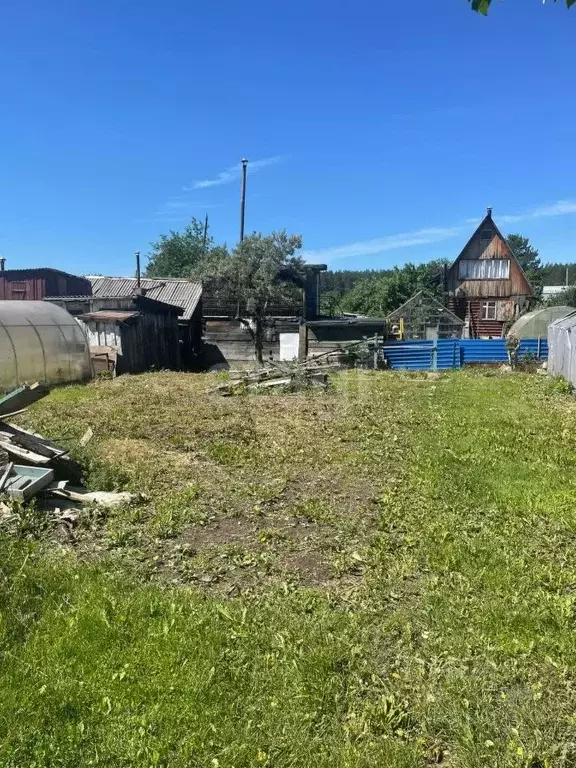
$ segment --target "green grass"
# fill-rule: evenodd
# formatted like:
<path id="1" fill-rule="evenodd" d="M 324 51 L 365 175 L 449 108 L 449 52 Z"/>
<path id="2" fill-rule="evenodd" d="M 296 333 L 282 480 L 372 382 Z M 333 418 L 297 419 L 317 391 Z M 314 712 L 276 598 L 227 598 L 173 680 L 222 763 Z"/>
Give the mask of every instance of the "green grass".
<path id="1" fill-rule="evenodd" d="M 219 399 L 206 392 L 212 376 L 161 373 L 59 389 L 24 416 L 28 424 L 67 443 L 84 462 L 91 487 L 141 490 L 148 500 L 105 514 L 89 509 L 80 516 L 73 543 L 61 541 L 45 512 L 31 510 L 11 535 L 0 536 L 0 766 L 90 766 L 307 767 L 418 766 L 547 768 L 576 765 L 576 402 L 544 377 L 459 371 L 438 378 L 390 373 L 349 373 L 336 378 L 331 393 Z M 96 436 L 83 452 L 76 445 L 89 424 Z"/>

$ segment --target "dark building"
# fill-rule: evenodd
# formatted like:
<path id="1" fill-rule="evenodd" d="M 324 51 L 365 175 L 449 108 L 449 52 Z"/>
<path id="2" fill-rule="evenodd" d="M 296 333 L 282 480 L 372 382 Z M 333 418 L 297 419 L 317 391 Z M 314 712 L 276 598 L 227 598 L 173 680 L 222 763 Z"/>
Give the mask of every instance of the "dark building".
<path id="1" fill-rule="evenodd" d="M 113 373 L 138 373 L 153 369 L 166 369 L 177 370 L 181 367 L 179 333 L 179 315 L 183 312 L 182 308 L 136 294 L 128 297 L 53 297 L 45 300 L 65 308 L 78 319 L 86 334 L 90 347 L 92 360 L 96 368 L 98 362 L 105 358 L 109 364 L 105 366 Z"/>
<path id="2" fill-rule="evenodd" d="M 200 283 L 184 279 L 168 278 L 143 278 L 139 281 L 135 278 L 92 276 L 89 279 L 94 298 L 104 299 L 110 297 L 130 297 L 138 294 L 182 309 L 178 322 L 180 354 L 181 365 L 185 368 L 193 368 L 199 366 L 202 360 L 202 287 Z"/>
<path id="3" fill-rule="evenodd" d="M 84 278 L 76 276 L 60 270 L 49 268 L 17 269 L 1 270 L 4 260 L 0 258 L 0 300 L 26 300 L 41 301 L 47 296 L 91 295 L 92 289 L 90 281 Z"/>
<path id="4" fill-rule="evenodd" d="M 492 218 L 492 210 L 488 208 L 488 213 L 447 273 L 446 285 L 449 308 L 464 321 L 464 337 L 476 338 L 483 337 L 501 337 L 505 334 L 507 326 L 514 321 L 533 296 L 533 290 L 518 261 Z"/>

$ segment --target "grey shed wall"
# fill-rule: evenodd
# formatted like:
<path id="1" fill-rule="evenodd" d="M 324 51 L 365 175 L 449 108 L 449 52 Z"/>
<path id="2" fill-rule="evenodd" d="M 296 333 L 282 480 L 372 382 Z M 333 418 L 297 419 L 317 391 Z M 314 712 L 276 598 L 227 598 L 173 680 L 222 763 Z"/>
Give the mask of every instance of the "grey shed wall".
<path id="1" fill-rule="evenodd" d="M 83 380 L 91 376 L 90 356 L 87 340 L 79 324 L 64 309 L 42 301 L 21 301 L 8 300 L 0 302 L 0 391 L 8 391 L 26 383 L 43 382 L 51 384 Z"/>
<path id="2" fill-rule="evenodd" d="M 552 375 L 561 375 L 576 386 L 576 312 L 552 323 L 548 328 L 548 372 Z"/>
<path id="3" fill-rule="evenodd" d="M 178 318 L 173 314 L 159 314 L 142 312 L 126 323 L 109 320 L 84 319 L 80 321 L 84 324 L 91 346 L 112 346 L 118 350 L 116 373 L 120 374 L 125 373 L 138 373 L 153 369 L 165 369 L 178 370 L 180 366 Z"/>

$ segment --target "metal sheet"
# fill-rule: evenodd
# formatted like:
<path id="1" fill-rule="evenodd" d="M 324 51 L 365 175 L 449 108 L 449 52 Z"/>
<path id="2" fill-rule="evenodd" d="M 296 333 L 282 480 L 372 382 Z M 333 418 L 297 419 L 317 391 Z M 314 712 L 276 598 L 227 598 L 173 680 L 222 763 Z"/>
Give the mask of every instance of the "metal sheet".
<path id="1" fill-rule="evenodd" d="M 146 297 L 167 303 L 185 309 L 180 319 L 190 321 L 202 297 L 202 283 L 181 279 L 161 278 L 157 279 L 141 278 L 141 287 L 145 292 Z M 97 298 L 105 298 L 127 296 L 132 296 L 136 291 L 138 287 L 136 278 L 112 277 L 103 277 L 96 276 L 87 278 L 91 281 L 93 296 Z"/>

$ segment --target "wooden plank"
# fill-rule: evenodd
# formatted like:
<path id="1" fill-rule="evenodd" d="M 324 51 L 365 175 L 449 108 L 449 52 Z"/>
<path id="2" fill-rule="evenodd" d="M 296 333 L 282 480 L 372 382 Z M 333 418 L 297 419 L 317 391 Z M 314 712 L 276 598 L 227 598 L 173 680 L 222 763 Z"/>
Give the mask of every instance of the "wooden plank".
<path id="1" fill-rule="evenodd" d="M 4 449 L 10 456 L 14 456 L 27 462 L 34 465 L 43 466 L 50 464 L 51 458 L 25 449 L 20 446 L 15 444 L 4 438 L 0 439 L 0 448 Z"/>
<path id="2" fill-rule="evenodd" d="M 0 478 L 0 491 L 4 490 L 5 485 L 13 470 L 14 465 L 13 462 L 8 462 Z"/>
<path id="3" fill-rule="evenodd" d="M 12 412 L 26 408 L 30 405 L 49 394 L 49 388 L 37 382 L 30 386 L 25 385 L 12 391 L 0 398 L 0 416 Z"/>
<path id="4" fill-rule="evenodd" d="M 12 442 L 16 443 L 22 447 L 44 456 L 56 457 L 65 455 L 67 451 L 60 448 L 50 441 L 37 434 L 20 427 L 15 426 L 4 422 L 0 422 L 0 435 L 8 435 Z"/>

